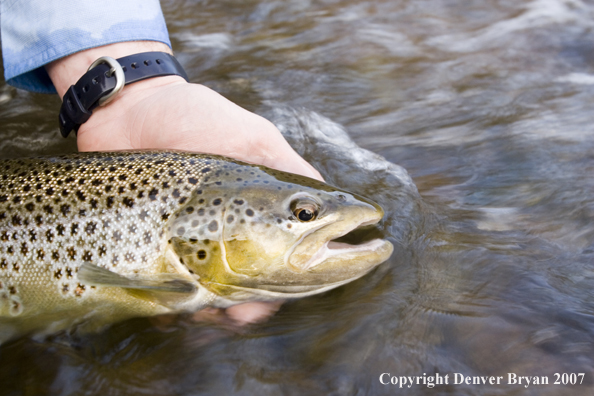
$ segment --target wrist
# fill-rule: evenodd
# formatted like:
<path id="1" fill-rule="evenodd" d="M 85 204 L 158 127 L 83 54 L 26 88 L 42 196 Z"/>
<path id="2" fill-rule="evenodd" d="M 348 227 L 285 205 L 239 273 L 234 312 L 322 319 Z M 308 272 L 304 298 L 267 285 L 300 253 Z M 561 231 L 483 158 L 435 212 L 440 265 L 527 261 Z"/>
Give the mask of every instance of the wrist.
<path id="1" fill-rule="evenodd" d="M 149 42 L 143 46 L 136 42 L 115 44 L 109 48 L 103 47 L 93 49 L 72 56 L 68 59 L 64 59 L 50 67 L 50 72 L 56 83 L 59 92 L 63 92 L 67 84 L 71 84 L 64 94 L 59 116 L 61 134 L 66 138 L 71 131 L 77 132 L 81 126 L 89 121 L 94 112 L 122 94 L 122 90 L 126 85 L 137 84 L 145 80 L 151 80 L 156 78 L 175 75 L 187 80 L 187 75 L 177 60 L 168 52 L 156 51 L 134 52 L 141 49 L 155 49 L 153 45 L 159 46 L 160 43 Z M 87 71 L 73 85 L 71 76 L 80 74 L 80 70 L 92 57 L 106 52 L 113 56 L 104 55 L 93 61 Z M 143 84 L 143 87 L 159 85 L 164 83 Z M 120 56 L 129 52 L 135 53 Z"/>
<path id="2" fill-rule="evenodd" d="M 61 99 L 72 84 L 73 86 L 87 70 L 93 61 L 103 56 L 108 56 L 116 59 L 137 53 L 153 51 L 160 51 L 172 54 L 171 49 L 164 43 L 152 41 L 134 41 L 130 42 L 122 42 L 89 49 L 78 52 L 50 63 L 45 67 Z"/>
<path id="3" fill-rule="evenodd" d="M 93 114 L 88 121 L 81 125 L 77 134 L 77 144 L 80 151 L 98 151 L 120 149 L 151 148 L 142 146 L 139 140 L 143 135 L 138 135 L 137 131 L 143 130 L 143 124 L 147 121 L 146 107 L 156 97 L 166 95 L 167 91 L 181 85 L 185 85 L 189 83 L 181 77 L 173 75 L 147 79 L 125 86 L 121 92 L 107 105 L 98 107 L 93 110 Z"/>

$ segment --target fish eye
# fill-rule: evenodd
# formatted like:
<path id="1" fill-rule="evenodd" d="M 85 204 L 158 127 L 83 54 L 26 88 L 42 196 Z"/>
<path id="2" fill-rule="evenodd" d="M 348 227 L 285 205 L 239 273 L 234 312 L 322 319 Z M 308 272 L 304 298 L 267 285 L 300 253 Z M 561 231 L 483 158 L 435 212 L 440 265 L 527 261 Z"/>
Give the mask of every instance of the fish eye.
<path id="1" fill-rule="evenodd" d="M 302 222 L 306 222 L 314 220 L 317 216 L 317 211 L 312 211 L 309 209 L 303 208 L 299 208 L 294 211 L 294 215 Z"/>
<path id="2" fill-rule="evenodd" d="M 293 214 L 299 221 L 303 222 L 307 222 L 315 220 L 317 218 L 319 210 L 317 203 L 311 201 L 306 199 L 299 199 L 291 202 L 291 210 Z"/>

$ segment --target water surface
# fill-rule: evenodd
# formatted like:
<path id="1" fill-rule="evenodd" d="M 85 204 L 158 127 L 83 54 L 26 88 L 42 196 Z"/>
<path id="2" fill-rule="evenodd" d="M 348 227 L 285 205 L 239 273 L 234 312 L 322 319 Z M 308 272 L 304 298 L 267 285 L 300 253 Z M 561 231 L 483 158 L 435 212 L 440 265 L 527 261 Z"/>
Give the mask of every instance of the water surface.
<path id="1" fill-rule="evenodd" d="M 345 395 L 590 395 L 594 387 L 594 110 L 594 4 L 584 0 L 511 0 L 320 1 L 192 1 L 162 1 L 175 51 L 193 81 L 208 85 L 244 107 L 273 119 L 289 140 L 330 182 L 378 200 L 388 213 L 380 231 L 397 246 L 392 259 L 364 278 L 325 294 L 285 304 L 269 322 L 236 332 L 223 326 L 196 323 L 183 316 L 162 327 L 140 318 L 116 325 L 99 334 L 80 338 L 61 335 L 42 341 L 25 338 L 0 346 L 0 394 L 13 395 L 109 395 L 314 394 Z M 60 139 L 57 126 L 58 98 L 13 90 L 0 82 L 0 156 L 7 157 L 75 151 L 75 139 Z M 555 379 L 554 373 L 586 373 L 582 386 L 456 385 L 403 389 L 379 383 L 379 375 L 383 373 L 414 376 L 455 373 L 473 376 L 537 375 Z"/>

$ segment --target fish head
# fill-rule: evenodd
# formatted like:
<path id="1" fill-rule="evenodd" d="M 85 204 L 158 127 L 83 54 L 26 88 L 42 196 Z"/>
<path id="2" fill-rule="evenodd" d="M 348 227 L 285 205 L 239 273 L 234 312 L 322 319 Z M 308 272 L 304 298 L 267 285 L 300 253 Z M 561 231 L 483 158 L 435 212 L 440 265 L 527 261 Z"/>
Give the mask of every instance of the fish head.
<path id="1" fill-rule="evenodd" d="M 230 301 L 238 302 L 302 297 L 332 289 L 362 276 L 389 257 L 393 249 L 390 242 L 378 239 L 355 245 L 334 241 L 354 230 L 380 222 L 384 213 L 380 206 L 365 198 L 306 177 L 273 170 L 260 166 L 239 165 L 235 168 L 221 173 L 199 187 L 185 206 L 174 216 L 169 226 L 169 243 L 179 260 L 203 287 Z"/>

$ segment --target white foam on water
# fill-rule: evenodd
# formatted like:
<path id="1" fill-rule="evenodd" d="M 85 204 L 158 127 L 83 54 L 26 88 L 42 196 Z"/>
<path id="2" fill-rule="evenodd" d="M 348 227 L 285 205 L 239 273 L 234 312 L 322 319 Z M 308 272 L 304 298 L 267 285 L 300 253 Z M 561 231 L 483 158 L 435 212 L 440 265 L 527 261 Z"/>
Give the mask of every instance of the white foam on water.
<path id="1" fill-rule="evenodd" d="M 233 37 L 228 33 L 223 33 L 225 32 L 199 35 L 189 32 L 185 32 L 174 35 L 181 43 L 183 47 L 182 52 L 194 52 L 203 49 L 207 49 L 225 51 L 230 49 L 233 45 Z"/>
<path id="2" fill-rule="evenodd" d="M 482 218 L 476 221 L 476 228 L 487 231 L 507 231 L 517 229 L 520 217 L 518 208 L 512 207 L 484 207 L 477 209 L 483 214 Z"/>
<path id="3" fill-rule="evenodd" d="M 417 188 L 405 169 L 387 160 L 382 156 L 360 147 L 353 141 L 342 126 L 315 112 L 301 109 L 295 109 L 284 107 L 274 107 L 272 119 L 279 129 L 297 151 L 302 155 L 306 150 L 308 145 L 314 145 L 326 155 L 339 159 L 343 162 L 351 162 L 363 172 L 385 172 L 397 178 L 401 184 L 417 194 Z"/>
<path id="4" fill-rule="evenodd" d="M 388 50 L 391 55 L 402 57 L 411 57 L 421 55 L 421 50 L 411 42 L 406 35 L 392 30 L 393 28 L 386 25 L 374 24 L 358 29 L 355 35 L 358 39 L 370 43 L 376 44 L 381 46 Z"/>
<path id="5" fill-rule="evenodd" d="M 582 73 L 571 73 L 564 76 L 559 77 L 554 81 L 562 83 L 569 83 L 581 85 L 594 85 L 594 75 L 590 74 Z"/>
<path id="6" fill-rule="evenodd" d="M 500 45 L 500 40 L 506 36 L 519 31 L 538 28 L 554 24 L 572 24 L 578 26 L 594 26 L 591 17 L 592 10 L 582 0 L 536 0 L 527 4 L 524 12 L 515 17 L 497 22 L 489 26 L 467 34 L 449 34 L 438 36 L 428 40 L 427 44 L 434 46 L 446 51 L 457 52 L 469 52 Z"/>

